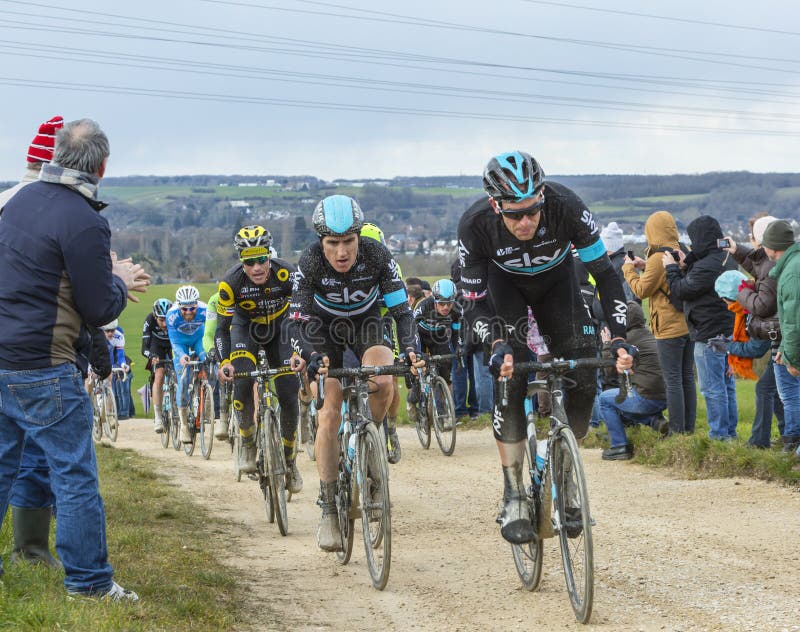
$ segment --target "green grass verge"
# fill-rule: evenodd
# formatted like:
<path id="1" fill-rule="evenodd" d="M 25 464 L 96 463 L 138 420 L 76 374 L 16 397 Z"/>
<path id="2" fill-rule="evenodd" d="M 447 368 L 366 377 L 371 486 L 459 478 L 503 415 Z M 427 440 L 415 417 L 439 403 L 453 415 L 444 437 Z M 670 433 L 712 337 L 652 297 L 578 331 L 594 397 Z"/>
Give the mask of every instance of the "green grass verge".
<path id="1" fill-rule="evenodd" d="M 130 451 L 103 446 L 97 450 L 101 488 L 106 511 L 109 558 L 115 569 L 115 579 L 124 587 L 135 590 L 141 598 L 137 604 L 108 603 L 83 599 L 69 600 L 63 586 L 63 572 L 24 564 L 9 565 L 12 541 L 9 515 L 0 530 L 0 550 L 3 555 L 5 574 L 0 583 L 0 628 L 7 630 L 127 630 L 224 630 L 249 628 L 242 616 L 253 614 L 244 606 L 248 598 L 245 584 L 232 569 L 222 565 L 212 552 L 223 549 L 229 525 L 211 516 L 192 502 L 190 496 L 172 486 L 154 473 L 155 463 Z"/>

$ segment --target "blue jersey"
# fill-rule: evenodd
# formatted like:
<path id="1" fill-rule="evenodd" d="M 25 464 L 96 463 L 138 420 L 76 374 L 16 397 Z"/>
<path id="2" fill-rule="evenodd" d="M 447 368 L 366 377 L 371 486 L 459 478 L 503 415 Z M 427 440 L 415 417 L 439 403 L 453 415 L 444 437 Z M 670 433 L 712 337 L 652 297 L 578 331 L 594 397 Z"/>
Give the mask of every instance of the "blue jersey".
<path id="1" fill-rule="evenodd" d="M 204 333 L 207 307 L 205 303 L 199 302 L 193 319 L 189 321 L 184 319 L 177 303 L 168 311 L 166 318 L 168 335 L 173 348 L 187 351 L 192 349 L 202 361 L 205 357 L 202 341 Z M 175 353 L 174 357 L 179 359 L 180 354 Z"/>

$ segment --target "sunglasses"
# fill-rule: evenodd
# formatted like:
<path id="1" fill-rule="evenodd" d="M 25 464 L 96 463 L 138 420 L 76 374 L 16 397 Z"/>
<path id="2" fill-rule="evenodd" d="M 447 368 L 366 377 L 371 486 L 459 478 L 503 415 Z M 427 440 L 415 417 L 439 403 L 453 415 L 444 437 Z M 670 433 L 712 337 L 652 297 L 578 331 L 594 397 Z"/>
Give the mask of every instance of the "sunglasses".
<path id="1" fill-rule="evenodd" d="M 441 305 L 450 305 L 454 303 L 454 299 L 445 299 L 443 300 L 435 300 L 435 303 Z"/>
<path id="2" fill-rule="evenodd" d="M 257 257 L 245 259 L 241 259 L 241 261 L 244 266 L 251 267 L 257 264 L 266 264 L 269 260 L 269 256 L 261 256 Z"/>
<path id="3" fill-rule="evenodd" d="M 192 312 L 196 311 L 197 307 L 196 305 L 192 306 L 180 306 L 180 311 L 185 312 Z"/>

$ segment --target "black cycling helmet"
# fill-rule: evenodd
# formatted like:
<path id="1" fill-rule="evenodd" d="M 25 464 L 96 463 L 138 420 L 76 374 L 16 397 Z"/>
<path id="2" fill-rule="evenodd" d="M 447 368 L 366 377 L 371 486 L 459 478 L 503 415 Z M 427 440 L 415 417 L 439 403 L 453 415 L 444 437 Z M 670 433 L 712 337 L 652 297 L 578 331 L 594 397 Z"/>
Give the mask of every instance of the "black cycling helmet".
<path id="1" fill-rule="evenodd" d="M 172 303 L 169 299 L 165 298 L 159 298 L 154 302 L 153 307 L 153 315 L 157 318 L 164 318 L 171 307 Z"/>
<path id="2" fill-rule="evenodd" d="M 273 240 L 270 232 L 263 227 L 258 225 L 250 225 L 242 228 L 238 231 L 234 239 L 234 245 L 241 259 L 263 256 L 269 256 Z"/>
<path id="3" fill-rule="evenodd" d="M 494 156 L 485 167 L 483 175 L 483 187 L 487 194 L 492 198 L 498 201 L 518 202 L 536 196 L 540 188 L 544 183 L 545 174 L 541 167 L 530 154 L 519 151 Z"/>
<path id="4" fill-rule="evenodd" d="M 364 223 L 364 214 L 355 199 L 344 195 L 333 195 L 325 198 L 319 202 L 312 216 L 312 222 L 317 235 L 321 238 L 325 236 L 340 236 L 353 233 L 359 233 Z"/>

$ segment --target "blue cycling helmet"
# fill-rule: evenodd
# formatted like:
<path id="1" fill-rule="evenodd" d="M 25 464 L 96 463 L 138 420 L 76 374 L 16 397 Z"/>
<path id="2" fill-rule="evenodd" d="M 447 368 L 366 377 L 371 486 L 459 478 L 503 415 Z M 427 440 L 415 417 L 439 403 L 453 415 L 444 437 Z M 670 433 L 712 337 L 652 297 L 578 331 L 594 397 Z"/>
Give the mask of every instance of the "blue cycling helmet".
<path id="1" fill-rule="evenodd" d="M 170 300 L 166 298 L 159 298 L 154 302 L 153 307 L 153 315 L 157 318 L 161 318 L 165 317 L 170 308 L 172 304 Z"/>
<path id="2" fill-rule="evenodd" d="M 449 303 L 454 301 L 457 293 L 455 284 L 450 279 L 440 279 L 433 284 L 432 289 L 432 293 L 435 301 L 439 303 Z"/>
<path id="3" fill-rule="evenodd" d="M 483 175 L 483 187 L 487 194 L 492 198 L 498 201 L 519 202 L 536 196 L 540 188 L 544 183 L 545 174 L 540 166 L 530 154 L 519 151 L 515 151 L 498 155 L 492 158 L 486 166 Z"/>
<path id="4" fill-rule="evenodd" d="M 340 236 L 353 233 L 359 233 L 364 223 L 363 213 L 356 200 L 344 195 L 333 195 L 325 198 L 319 202 L 312 216 L 312 222 L 317 235 L 321 238 L 325 236 Z"/>

